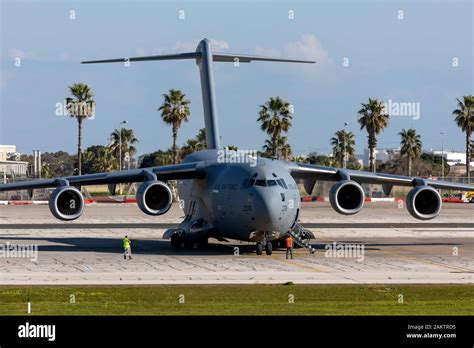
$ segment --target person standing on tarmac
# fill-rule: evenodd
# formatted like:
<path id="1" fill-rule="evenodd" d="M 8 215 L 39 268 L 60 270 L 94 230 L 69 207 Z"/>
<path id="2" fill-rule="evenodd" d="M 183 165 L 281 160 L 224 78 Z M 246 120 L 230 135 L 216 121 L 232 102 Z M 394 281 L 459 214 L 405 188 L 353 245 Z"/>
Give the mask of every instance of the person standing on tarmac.
<path id="1" fill-rule="evenodd" d="M 131 248 L 131 242 L 127 235 L 123 240 L 124 256 L 125 261 L 127 257 L 128 254 L 129 259 L 132 259 Z"/>
<path id="2" fill-rule="evenodd" d="M 291 259 L 293 259 L 293 252 L 292 254 L 293 246 L 293 238 L 291 236 L 288 236 L 287 240 L 286 238 L 286 248 L 287 246 L 286 255 L 286 259 L 288 259 L 289 254 L 291 255 Z"/>

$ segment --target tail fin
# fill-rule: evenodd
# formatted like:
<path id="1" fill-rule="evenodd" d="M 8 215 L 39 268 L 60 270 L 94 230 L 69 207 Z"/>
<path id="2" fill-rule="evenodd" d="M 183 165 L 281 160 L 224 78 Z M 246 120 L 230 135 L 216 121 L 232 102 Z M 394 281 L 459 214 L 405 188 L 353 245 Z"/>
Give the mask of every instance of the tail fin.
<path id="1" fill-rule="evenodd" d="M 285 59 L 260 56 L 237 54 L 212 52 L 209 40 L 204 39 L 199 42 L 195 52 L 190 52 L 178 54 L 161 55 L 137 57 L 112 59 L 88 61 L 83 61 L 82 64 L 128 62 L 152 61 L 173 60 L 195 59 L 200 69 L 201 85 L 206 133 L 206 138 L 208 149 L 221 149 L 217 113 L 215 98 L 214 86 L 212 72 L 212 62 L 234 62 L 249 63 L 252 61 L 292 62 L 293 63 L 315 63 L 315 61 Z"/>

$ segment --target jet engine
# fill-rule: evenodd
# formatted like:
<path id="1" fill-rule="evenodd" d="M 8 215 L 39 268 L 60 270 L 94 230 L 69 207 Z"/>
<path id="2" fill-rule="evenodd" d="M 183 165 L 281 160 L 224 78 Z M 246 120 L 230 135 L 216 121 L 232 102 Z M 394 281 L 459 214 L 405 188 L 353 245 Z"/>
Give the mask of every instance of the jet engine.
<path id="1" fill-rule="evenodd" d="M 163 182 L 159 181 L 149 181 L 143 183 L 139 188 L 137 192 L 137 203 L 140 209 L 145 213 L 149 215 L 160 215 L 164 214 L 171 208 L 173 195 L 171 190 L 168 185 Z"/>
<path id="2" fill-rule="evenodd" d="M 363 207 L 365 199 L 365 194 L 363 189 L 361 185 L 354 181 L 348 180 L 343 180 L 335 184 L 331 189 L 329 196 L 331 205 L 335 211 L 341 214 L 348 215 L 352 215 L 358 213 Z"/>
<path id="3" fill-rule="evenodd" d="M 61 220 L 68 221 L 76 219 L 81 216 L 84 208 L 84 200 L 80 190 L 75 187 L 71 186 L 63 186 L 55 189 L 50 197 L 49 202 L 49 206 L 50 210 L 55 217 Z"/>
<path id="4" fill-rule="evenodd" d="M 406 201 L 407 208 L 410 214 L 414 217 L 421 220 L 428 220 L 436 217 L 439 213 L 441 209 L 442 204 L 442 200 L 439 192 L 435 189 L 429 186 L 419 186 L 414 188 L 408 193 Z"/>

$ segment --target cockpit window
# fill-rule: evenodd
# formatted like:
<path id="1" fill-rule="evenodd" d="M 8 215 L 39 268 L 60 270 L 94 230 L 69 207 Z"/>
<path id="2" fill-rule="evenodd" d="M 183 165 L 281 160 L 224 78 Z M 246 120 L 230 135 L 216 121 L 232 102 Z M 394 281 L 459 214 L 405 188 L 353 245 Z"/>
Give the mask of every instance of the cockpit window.
<path id="1" fill-rule="evenodd" d="M 257 180 L 253 179 L 244 179 L 241 185 L 241 189 L 245 189 L 252 186 L 271 187 L 279 186 L 285 189 L 289 189 L 284 179 L 269 180 L 261 179 Z"/>
<path id="2" fill-rule="evenodd" d="M 277 181 L 280 186 L 285 189 L 288 189 L 288 185 L 287 187 L 285 180 L 284 182 L 284 179 L 278 179 Z"/>

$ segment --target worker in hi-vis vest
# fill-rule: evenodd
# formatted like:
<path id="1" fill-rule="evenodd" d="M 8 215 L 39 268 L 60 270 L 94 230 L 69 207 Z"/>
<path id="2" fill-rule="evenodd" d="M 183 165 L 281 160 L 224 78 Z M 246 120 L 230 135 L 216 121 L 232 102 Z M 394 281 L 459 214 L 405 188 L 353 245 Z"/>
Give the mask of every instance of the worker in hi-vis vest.
<path id="1" fill-rule="evenodd" d="M 293 252 L 292 254 L 293 246 L 293 239 L 290 235 L 286 240 L 286 259 L 288 259 L 288 255 L 290 254 L 291 255 L 291 259 L 293 259 Z"/>
<path id="2" fill-rule="evenodd" d="M 127 235 L 123 240 L 124 255 L 124 259 L 126 259 L 128 254 L 129 259 L 132 259 L 131 248 L 131 242 Z"/>

